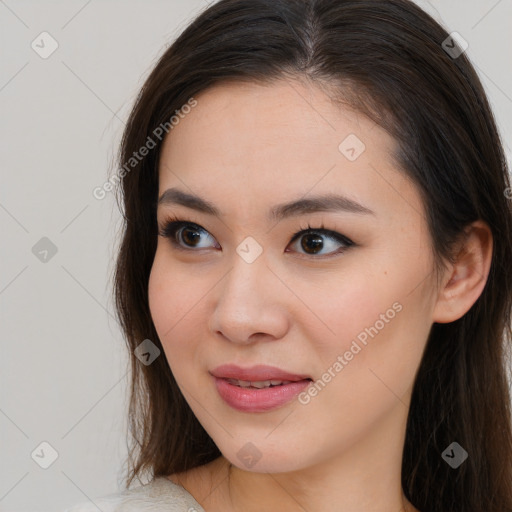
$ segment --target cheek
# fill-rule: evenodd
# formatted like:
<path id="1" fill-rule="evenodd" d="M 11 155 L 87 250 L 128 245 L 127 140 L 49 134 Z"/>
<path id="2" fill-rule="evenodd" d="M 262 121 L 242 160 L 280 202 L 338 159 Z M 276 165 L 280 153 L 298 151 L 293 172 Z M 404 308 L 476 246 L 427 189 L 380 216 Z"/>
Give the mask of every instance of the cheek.
<path id="1" fill-rule="evenodd" d="M 201 314 L 201 305 L 206 291 L 204 286 L 198 286 L 194 284 L 194 279 L 186 272 L 180 272 L 179 268 L 172 268 L 157 251 L 148 284 L 148 293 L 149 307 L 152 319 L 168 360 L 171 367 L 177 360 L 185 361 L 194 348 L 194 339 L 198 339 L 193 332 L 198 325 L 197 319 Z"/>
<path id="2" fill-rule="evenodd" d="M 368 385 L 368 378 L 376 382 L 377 378 L 370 370 L 381 370 L 383 380 L 397 385 L 400 391 L 405 391 L 405 387 L 414 376 L 431 326 L 432 297 L 429 292 L 429 280 L 425 279 L 431 271 L 431 262 L 427 257 L 410 259 L 403 250 L 398 251 L 390 246 L 385 252 L 381 247 L 378 254 L 368 251 L 354 262 L 347 262 L 346 271 L 326 278 L 325 282 L 319 284 L 314 295 L 309 295 L 311 302 L 326 328 L 319 331 L 317 318 L 312 320 L 308 337 L 313 340 L 322 365 L 325 369 L 337 374 L 345 374 L 351 386 L 360 381 L 365 381 L 364 387 Z M 307 286 L 304 282 L 304 290 L 297 293 L 307 297 Z M 338 355 L 344 359 L 340 366 Z M 319 332 L 326 333 L 323 338 Z"/>
<path id="3" fill-rule="evenodd" d="M 201 301 L 209 289 L 204 278 L 191 271 L 190 266 L 181 264 L 176 258 L 169 255 L 164 242 L 159 241 L 159 245 L 157 249 L 148 282 L 148 296 L 150 312 L 156 328 L 159 333 L 170 333 L 169 331 L 195 313 L 196 309 L 201 306 Z"/>
<path id="4" fill-rule="evenodd" d="M 407 405 L 428 333 L 428 328 L 417 315 L 413 303 L 401 301 L 397 308 L 392 308 L 386 315 L 386 309 L 382 309 L 385 320 L 375 320 L 375 315 L 360 311 L 359 316 L 365 326 L 354 336 L 344 337 L 331 351 L 328 357 L 323 356 L 325 373 L 319 378 L 324 382 L 329 381 L 318 394 L 323 396 L 312 406 L 320 418 L 328 403 L 331 421 L 330 426 L 333 435 L 339 435 L 339 425 L 343 425 L 344 438 L 348 439 L 352 436 L 363 435 L 366 430 L 395 407 L 400 408 Z M 324 386 L 319 384 L 320 390 Z"/>
<path id="5" fill-rule="evenodd" d="M 312 332 L 309 337 L 319 357 L 321 374 L 317 375 L 318 398 L 312 397 L 310 407 L 306 406 L 312 423 L 319 422 L 326 433 L 347 440 L 363 435 L 367 429 L 392 409 L 407 403 L 407 395 L 411 389 L 428 333 L 428 326 L 418 302 L 418 296 L 408 296 L 399 289 L 384 287 L 385 293 L 368 295 L 368 287 L 359 282 L 339 296 L 341 301 L 335 305 L 325 302 L 326 311 L 336 336 L 331 335 L 329 344 Z M 329 421 L 325 415 L 325 409 L 329 409 Z"/>
<path id="6" fill-rule="evenodd" d="M 295 281 L 293 288 L 297 295 L 303 299 L 304 305 L 301 322 L 307 322 L 307 328 L 310 332 L 308 336 L 322 352 L 330 353 L 334 348 L 341 353 L 350 346 L 350 341 L 379 318 L 379 315 L 391 306 L 390 298 L 393 294 L 389 287 L 390 283 L 384 278 L 379 282 L 374 274 L 364 270 L 364 263 L 355 260 L 348 262 L 335 271 L 314 279 L 314 287 L 310 276 L 301 282 Z"/>
<path id="7" fill-rule="evenodd" d="M 177 308 L 180 308 L 180 302 L 176 299 L 177 295 L 177 283 L 171 269 L 164 265 L 158 255 L 158 250 L 150 274 L 148 285 L 148 298 L 150 313 L 156 329 L 162 342 L 164 342 L 164 334 L 172 328 L 178 314 Z"/>

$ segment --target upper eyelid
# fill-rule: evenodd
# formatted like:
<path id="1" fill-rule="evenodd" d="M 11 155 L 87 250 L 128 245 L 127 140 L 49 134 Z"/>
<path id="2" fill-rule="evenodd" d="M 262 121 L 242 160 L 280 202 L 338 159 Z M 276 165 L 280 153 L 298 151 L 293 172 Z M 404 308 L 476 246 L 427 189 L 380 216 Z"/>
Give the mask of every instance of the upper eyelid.
<path id="1" fill-rule="evenodd" d="M 175 220 L 171 219 L 169 220 L 164 220 L 161 225 L 160 231 L 164 230 L 168 225 L 172 225 L 173 227 L 177 227 L 176 231 L 180 228 L 185 226 L 190 225 L 194 226 L 201 230 L 206 232 L 213 237 L 213 234 L 208 230 L 199 224 L 193 221 L 183 220 L 179 219 Z M 319 231 L 329 233 L 333 235 L 333 236 L 337 235 L 344 236 L 342 234 L 330 229 L 322 227 L 318 227 L 310 226 L 312 227 L 301 228 L 295 233 L 294 233 L 293 237 L 297 236 L 304 232 L 312 231 L 316 232 Z"/>
<path id="2" fill-rule="evenodd" d="M 308 226 L 308 227 L 299 229 L 297 232 L 292 235 L 291 242 L 295 241 L 300 236 L 308 232 L 319 232 L 324 234 L 324 236 L 329 237 L 335 240 L 339 243 L 344 244 L 347 248 L 356 244 L 351 239 L 339 232 L 323 227 Z M 173 226 L 173 232 L 175 233 L 180 229 L 188 225 L 192 225 L 208 234 L 216 240 L 214 236 L 210 232 L 210 231 L 194 221 L 177 218 L 172 218 L 163 220 L 162 227 L 158 230 L 160 235 L 169 225 Z M 181 247 L 178 241 L 175 242 Z M 187 249 L 194 250 L 193 248 L 185 248 Z"/>

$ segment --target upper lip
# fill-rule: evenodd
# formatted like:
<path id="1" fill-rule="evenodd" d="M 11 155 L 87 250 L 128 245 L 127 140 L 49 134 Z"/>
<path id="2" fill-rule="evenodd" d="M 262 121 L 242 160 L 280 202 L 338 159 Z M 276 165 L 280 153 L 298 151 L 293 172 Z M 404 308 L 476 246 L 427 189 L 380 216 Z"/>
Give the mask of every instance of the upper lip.
<path id="1" fill-rule="evenodd" d="M 231 364 L 223 364 L 210 371 L 212 375 L 218 378 L 229 379 L 229 378 L 252 382 L 259 381 L 273 380 L 292 381 L 298 381 L 311 378 L 308 375 L 294 374 L 273 366 L 265 365 L 257 365 L 250 367 L 244 368 Z"/>

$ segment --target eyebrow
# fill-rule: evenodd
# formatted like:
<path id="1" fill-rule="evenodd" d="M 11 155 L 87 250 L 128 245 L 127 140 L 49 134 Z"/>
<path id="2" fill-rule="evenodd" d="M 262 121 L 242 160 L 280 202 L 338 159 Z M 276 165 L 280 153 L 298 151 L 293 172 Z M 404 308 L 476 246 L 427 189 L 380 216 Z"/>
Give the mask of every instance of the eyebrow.
<path id="1" fill-rule="evenodd" d="M 368 214 L 375 215 L 375 212 L 359 203 L 345 196 L 332 194 L 314 196 L 276 205 L 270 211 L 267 217 L 269 221 L 276 220 L 281 220 L 290 217 L 321 211 L 341 211 L 358 214 Z M 206 214 L 221 217 L 222 215 L 220 209 L 210 202 L 196 195 L 190 194 L 175 188 L 169 188 L 162 194 L 158 200 L 157 206 L 164 206 L 178 204 Z"/>

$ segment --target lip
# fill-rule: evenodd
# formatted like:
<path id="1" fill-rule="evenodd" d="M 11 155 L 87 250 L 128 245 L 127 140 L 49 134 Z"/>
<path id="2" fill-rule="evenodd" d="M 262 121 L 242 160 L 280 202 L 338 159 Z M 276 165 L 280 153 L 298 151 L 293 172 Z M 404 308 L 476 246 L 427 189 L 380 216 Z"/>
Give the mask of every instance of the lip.
<path id="1" fill-rule="evenodd" d="M 277 367 L 266 365 L 256 365 L 248 368 L 244 368 L 231 364 L 223 364 L 210 371 L 210 374 L 221 379 L 227 379 L 229 378 L 248 381 L 280 380 L 299 381 L 307 379 L 311 379 L 312 376 L 300 374 L 293 374 Z"/>
<path id="2" fill-rule="evenodd" d="M 248 368 L 242 368 L 235 365 L 228 364 L 219 366 L 210 372 L 213 378 L 217 391 L 222 399 L 231 407 L 241 412 L 265 412 L 280 407 L 289 402 L 311 384 L 313 379 L 309 375 L 294 374 L 273 366 L 263 365 L 258 365 Z M 277 380 L 290 381 L 290 383 L 272 387 L 258 389 L 249 387 L 240 387 L 231 383 L 226 379 L 235 379 L 249 381 Z"/>

